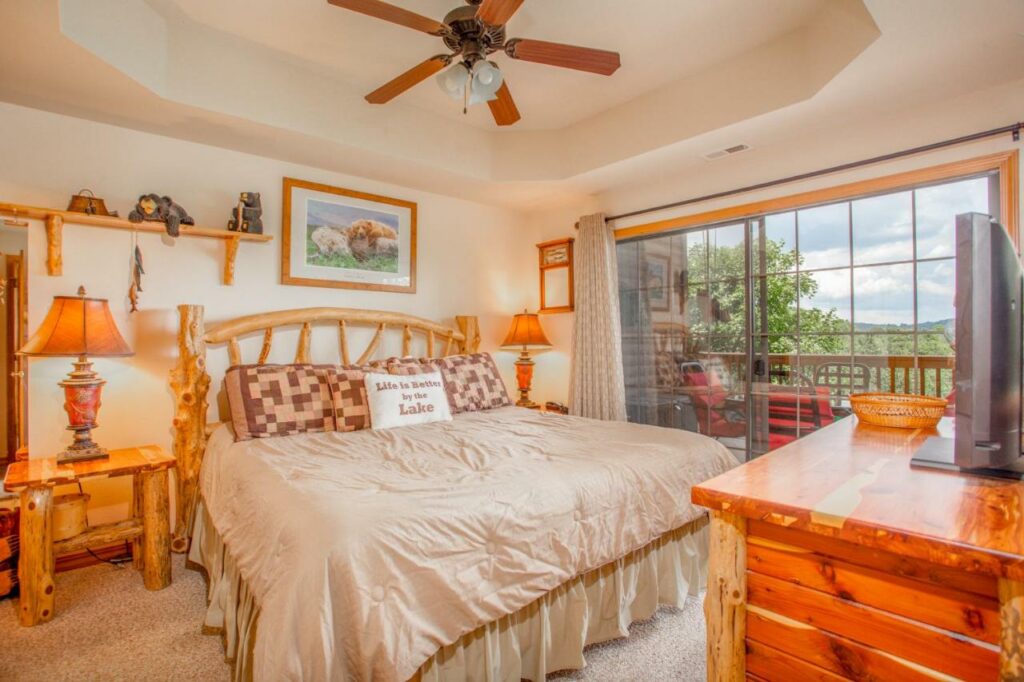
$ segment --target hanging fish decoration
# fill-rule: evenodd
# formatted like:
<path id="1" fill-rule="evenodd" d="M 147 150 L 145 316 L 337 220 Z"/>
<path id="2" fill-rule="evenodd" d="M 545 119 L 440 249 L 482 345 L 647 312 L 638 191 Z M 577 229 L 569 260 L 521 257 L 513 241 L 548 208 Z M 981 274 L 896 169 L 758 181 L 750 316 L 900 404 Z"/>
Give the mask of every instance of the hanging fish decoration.
<path id="1" fill-rule="evenodd" d="M 128 294 L 129 301 L 131 305 L 130 312 L 136 312 L 138 309 L 138 294 L 143 291 L 141 283 L 141 278 L 145 273 L 143 266 L 142 252 L 136 243 L 133 250 L 131 283 Z"/>

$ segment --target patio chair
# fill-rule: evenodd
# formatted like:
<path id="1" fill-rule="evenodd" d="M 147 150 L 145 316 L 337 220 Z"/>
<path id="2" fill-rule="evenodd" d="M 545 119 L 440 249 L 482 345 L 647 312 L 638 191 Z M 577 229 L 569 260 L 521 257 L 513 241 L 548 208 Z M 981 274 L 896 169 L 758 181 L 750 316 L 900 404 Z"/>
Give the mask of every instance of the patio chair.
<path id="1" fill-rule="evenodd" d="M 771 386 L 767 395 L 767 420 L 769 449 L 774 449 L 795 440 L 800 436 L 817 430 L 834 422 L 836 418 L 832 407 L 828 388 L 815 386 L 804 377 L 799 377 L 798 386 Z"/>
<path id="2" fill-rule="evenodd" d="M 870 367 L 857 363 L 827 362 L 817 366 L 814 373 L 814 385 L 818 387 L 824 387 L 832 394 L 849 395 L 853 393 L 870 391 Z M 833 412 L 839 417 L 849 416 L 852 412 L 851 408 L 841 405 L 841 397 L 832 397 L 833 405 Z"/>
<path id="3" fill-rule="evenodd" d="M 684 387 L 692 402 L 697 418 L 699 431 L 705 435 L 715 438 L 738 438 L 746 435 L 746 416 L 744 412 L 727 406 L 729 394 L 717 373 L 712 370 L 708 370 L 699 362 L 691 361 L 680 364 L 680 373 Z"/>

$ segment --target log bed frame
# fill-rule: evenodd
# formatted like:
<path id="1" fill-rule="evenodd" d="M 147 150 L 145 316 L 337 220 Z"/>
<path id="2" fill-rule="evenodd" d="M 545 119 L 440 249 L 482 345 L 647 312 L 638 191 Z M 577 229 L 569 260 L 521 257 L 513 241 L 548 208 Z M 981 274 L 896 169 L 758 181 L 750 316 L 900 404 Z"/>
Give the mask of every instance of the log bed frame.
<path id="1" fill-rule="evenodd" d="M 275 328 L 299 326 L 300 330 L 294 363 L 309 363 L 312 328 L 315 323 L 332 323 L 338 330 L 338 362 L 342 364 L 364 364 L 372 359 L 387 331 L 402 332 L 402 356 L 410 354 L 414 332 L 425 335 L 427 357 L 443 357 L 454 354 L 476 352 L 480 342 L 477 316 L 456 316 L 456 328 L 402 313 L 344 308 L 322 307 L 276 311 L 245 316 L 225 321 L 206 329 L 204 321 L 204 307 L 200 305 L 179 305 L 178 360 L 171 374 L 170 385 L 175 397 L 175 413 L 173 421 L 173 452 L 177 460 L 176 487 L 176 518 L 171 547 L 174 552 L 182 553 L 188 550 L 198 496 L 198 479 L 210 427 L 207 423 L 208 397 L 211 380 L 206 367 L 206 345 L 227 345 L 231 365 L 242 364 L 239 338 L 259 332 L 263 334 L 263 343 L 256 364 L 265 364 L 270 354 Z M 366 347 L 353 363 L 347 332 L 350 327 L 377 328 Z"/>

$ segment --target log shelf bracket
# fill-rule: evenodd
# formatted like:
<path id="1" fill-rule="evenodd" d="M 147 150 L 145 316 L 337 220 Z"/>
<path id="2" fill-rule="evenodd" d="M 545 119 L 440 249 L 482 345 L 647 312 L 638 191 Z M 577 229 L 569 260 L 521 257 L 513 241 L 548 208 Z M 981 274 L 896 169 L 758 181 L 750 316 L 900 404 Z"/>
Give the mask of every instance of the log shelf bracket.
<path id="1" fill-rule="evenodd" d="M 133 223 L 123 218 L 95 215 L 0 202 L 0 214 L 44 221 L 47 243 L 47 275 L 60 276 L 63 272 L 62 238 L 64 225 L 69 224 L 80 226 L 127 230 L 141 232 L 164 233 L 163 223 L 151 222 Z M 235 232 L 226 230 L 182 225 L 180 229 L 180 237 L 198 237 L 225 240 L 223 276 L 223 285 L 234 285 L 235 263 L 240 242 L 266 243 L 274 239 L 270 235 Z"/>

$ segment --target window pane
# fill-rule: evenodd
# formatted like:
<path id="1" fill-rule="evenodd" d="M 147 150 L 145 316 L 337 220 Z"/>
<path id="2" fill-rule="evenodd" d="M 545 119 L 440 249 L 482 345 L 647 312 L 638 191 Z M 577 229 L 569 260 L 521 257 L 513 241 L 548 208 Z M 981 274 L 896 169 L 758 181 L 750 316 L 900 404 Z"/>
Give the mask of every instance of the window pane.
<path id="1" fill-rule="evenodd" d="M 850 262 L 849 227 L 849 204 L 841 203 L 802 210 L 798 212 L 799 248 L 801 259 L 801 269 L 813 269 L 830 267 L 849 266 Z"/>
<path id="2" fill-rule="evenodd" d="M 918 343 L 917 351 L 919 356 L 938 356 L 953 357 L 954 353 L 953 349 L 946 335 L 942 333 L 924 333 L 918 335 L 917 343 Z"/>
<path id="3" fill-rule="evenodd" d="M 670 302 L 672 293 L 671 289 L 663 288 L 651 288 L 640 291 L 641 299 L 646 305 L 651 315 L 651 320 L 667 322 L 670 318 Z"/>
<path id="4" fill-rule="evenodd" d="M 717 227 L 708 231 L 710 276 L 712 280 L 744 277 L 746 265 L 744 255 L 745 233 L 745 224 L 740 224 Z"/>
<path id="5" fill-rule="evenodd" d="M 634 335 L 640 332 L 641 328 L 642 318 L 640 311 L 640 293 L 637 289 L 630 291 L 623 291 L 619 293 L 620 307 L 620 319 L 623 337 L 625 338 L 628 333 Z"/>
<path id="6" fill-rule="evenodd" d="M 671 277 L 670 238 L 663 238 L 642 242 L 641 256 L 643 268 L 640 280 L 640 289 L 669 289 Z"/>
<path id="7" fill-rule="evenodd" d="M 681 247 L 674 245 L 674 249 L 684 250 L 687 255 L 685 261 L 688 282 L 702 282 L 707 280 L 707 230 L 694 230 L 674 236 L 674 239 L 682 243 Z"/>
<path id="8" fill-rule="evenodd" d="M 923 331 L 936 329 L 941 331 L 947 321 L 954 319 L 955 271 L 955 261 L 951 259 L 931 262 L 922 262 L 918 264 L 918 330 Z"/>
<path id="9" fill-rule="evenodd" d="M 853 264 L 869 264 L 913 260 L 912 193 L 908 192 L 899 193 L 866 198 L 852 202 L 853 250 Z"/>
<path id="10" fill-rule="evenodd" d="M 801 334 L 814 333 L 833 333 L 849 331 L 851 326 L 851 269 L 846 269 L 800 273 L 800 293 L 801 297 L 799 326 Z"/>
<path id="11" fill-rule="evenodd" d="M 911 331 L 914 320 L 914 295 L 913 264 L 864 267 L 854 269 L 854 321 L 857 331 L 876 331 L 888 328 L 907 328 Z"/>
<path id="12" fill-rule="evenodd" d="M 620 243 L 616 245 L 618 272 L 618 284 L 620 292 L 634 290 L 639 288 L 639 242 L 631 242 L 629 243 Z"/>
<path id="13" fill-rule="evenodd" d="M 774 384 L 793 385 L 799 382 L 797 374 L 799 362 L 797 351 L 799 341 L 795 335 L 770 335 L 757 340 L 756 347 L 758 351 L 763 351 L 766 345 L 768 353 L 759 352 L 755 353 L 755 372 L 759 372 L 758 377 L 761 381 Z"/>
<path id="14" fill-rule="evenodd" d="M 710 284 L 711 299 L 710 303 L 711 307 L 712 333 L 720 335 L 729 335 L 740 336 L 745 333 L 745 292 L 743 279 L 727 280 Z"/>
<path id="15" fill-rule="evenodd" d="M 946 257 L 955 255 L 955 215 L 971 211 L 990 213 L 989 198 L 989 177 L 977 178 L 923 188 L 916 190 L 917 258 L 926 258 Z"/>
<path id="16" fill-rule="evenodd" d="M 761 273 L 790 272 L 796 270 L 796 235 L 795 212 L 770 215 L 759 221 L 753 233 L 752 252 L 752 260 L 754 272 Z M 763 262 L 760 253 L 762 228 L 764 234 L 765 250 Z"/>
<path id="17" fill-rule="evenodd" d="M 808 379 L 814 381 L 814 374 L 817 364 L 840 361 L 848 363 L 851 347 L 851 342 L 849 334 L 801 334 L 800 339 L 800 348 L 802 363 L 808 366 Z"/>
<path id="18" fill-rule="evenodd" d="M 871 391 L 906 393 L 916 392 L 915 360 L 913 356 L 914 334 L 899 334 L 871 333 L 869 334 L 856 334 L 854 340 L 855 362 L 869 367 L 871 372 Z"/>
<path id="19" fill-rule="evenodd" d="M 692 333 L 697 333 L 709 331 L 714 323 L 712 301 L 707 284 L 699 283 L 694 283 L 686 288 L 684 305 L 681 316 L 679 318 L 683 325 Z"/>
<path id="20" fill-rule="evenodd" d="M 939 353 L 932 355 L 923 355 L 918 358 L 921 392 L 927 395 L 938 397 L 947 397 L 953 389 L 953 381 L 955 366 L 955 359 L 946 343 L 947 353 Z M 924 347 L 930 350 L 936 345 L 940 345 L 944 342 L 944 338 L 926 340 L 925 337 L 930 335 L 923 335 L 919 339 L 919 348 Z"/>
<path id="21" fill-rule="evenodd" d="M 797 275 L 772 275 L 754 278 L 752 282 L 751 300 L 753 311 L 754 333 L 791 333 L 797 330 Z"/>

